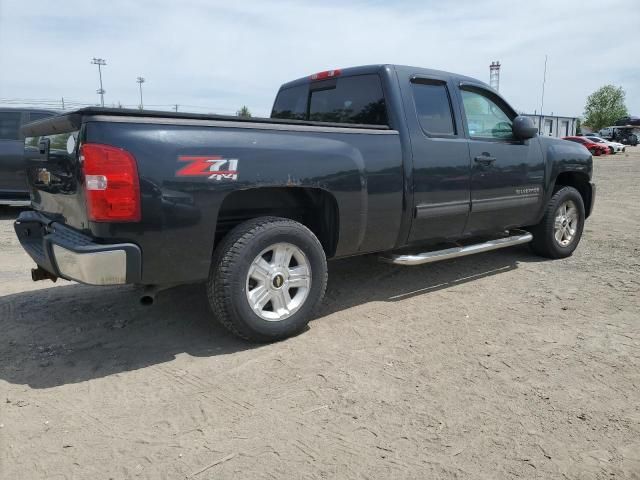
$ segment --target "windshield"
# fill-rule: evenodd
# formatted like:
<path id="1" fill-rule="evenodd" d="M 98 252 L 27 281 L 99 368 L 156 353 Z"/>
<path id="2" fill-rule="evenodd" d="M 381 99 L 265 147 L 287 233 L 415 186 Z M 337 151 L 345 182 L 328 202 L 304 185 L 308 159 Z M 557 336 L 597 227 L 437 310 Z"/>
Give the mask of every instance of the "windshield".
<path id="1" fill-rule="evenodd" d="M 604 143 L 606 142 L 602 139 L 598 137 L 593 137 L 589 136 L 591 137 L 586 137 L 590 140 L 596 143 Z"/>

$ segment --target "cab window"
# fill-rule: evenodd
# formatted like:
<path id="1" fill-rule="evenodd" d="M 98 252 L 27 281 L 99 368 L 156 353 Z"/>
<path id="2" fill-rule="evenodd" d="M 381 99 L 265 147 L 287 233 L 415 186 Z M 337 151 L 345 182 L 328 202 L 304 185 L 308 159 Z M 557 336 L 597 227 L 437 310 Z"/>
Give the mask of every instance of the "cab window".
<path id="1" fill-rule="evenodd" d="M 324 80 L 282 89 L 277 97 L 270 117 L 295 120 L 307 120 L 319 122 L 346 123 L 378 125 L 388 125 L 386 105 L 380 79 L 376 74 L 361 75 L 342 77 Z"/>
<path id="2" fill-rule="evenodd" d="M 19 112 L 0 112 L 0 140 L 16 140 L 20 139 L 21 113 Z"/>
<path id="3" fill-rule="evenodd" d="M 362 75 L 340 78 L 332 85 L 328 83 L 329 88 L 316 89 L 312 88 L 309 107 L 309 120 L 323 122 L 351 123 L 381 125 L 387 125 L 387 118 L 385 102 L 380 81 L 378 75 Z"/>
<path id="4" fill-rule="evenodd" d="M 418 79 L 413 79 L 411 84 L 416 111 L 419 123 L 425 133 L 435 135 L 455 135 L 456 133 L 450 100 L 446 84 L 444 82 Z"/>
<path id="5" fill-rule="evenodd" d="M 507 109 L 499 104 L 487 95 L 475 90 L 467 90 L 465 89 L 461 91 L 468 132 L 468 135 L 473 138 L 481 138 L 505 140 L 513 139 L 512 122 L 512 116 Z"/>

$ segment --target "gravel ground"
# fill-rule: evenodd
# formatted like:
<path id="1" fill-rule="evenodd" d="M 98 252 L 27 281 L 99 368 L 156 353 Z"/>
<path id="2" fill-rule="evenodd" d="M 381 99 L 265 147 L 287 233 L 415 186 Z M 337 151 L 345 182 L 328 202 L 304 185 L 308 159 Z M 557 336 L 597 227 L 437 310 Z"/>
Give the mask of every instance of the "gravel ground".
<path id="1" fill-rule="evenodd" d="M 211 320 L 202 285 L 182 287 L 161 293 L 153 307 L 138 305 L 139 289 L 89 287 L 63 281 L 32 283 L 29 278 L 30 260 L 21 250 L 11 229 L 16 210 L 0 211 L 0 479 L 95 479 L 348 478 L 483 479 L 528 478 L 553 479 L 640 479 L 640 147 L 629 153 L 595 159 L 598 200 L 579 249 L 569 260 L 547 261 L 532 255 L 525 246 L 420 267 L 406 268 L 381 264 L 372 256 L 332 262 L 325 306 L 304 334 L 274 345 L 255 346 L 238 341 Z"/>

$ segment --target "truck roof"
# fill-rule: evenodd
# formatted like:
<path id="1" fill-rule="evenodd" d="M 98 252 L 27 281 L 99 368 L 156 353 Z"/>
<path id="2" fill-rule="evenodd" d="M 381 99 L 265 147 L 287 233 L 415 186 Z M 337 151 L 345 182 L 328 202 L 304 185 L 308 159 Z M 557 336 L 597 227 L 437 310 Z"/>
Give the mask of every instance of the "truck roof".
<path id="1" fill-rule="evenodd" d="M 489 87 L 486 83 L 474 78 L 450 72 L 439 70 L 405 65 L 391 64 L 373 64 L 369 65 L 357 66 L 340 69 L 340 76 L 348 76 L 378 73 L 385 70 L 393 70 L 408 75 L 420 75 L 446 77 L 454 78 L 461 81 L 483 85 Z M 311 75 L 307 75 L 283 84 L 279 89 L 283 89 L 307 83 L 311 81 Z"/>

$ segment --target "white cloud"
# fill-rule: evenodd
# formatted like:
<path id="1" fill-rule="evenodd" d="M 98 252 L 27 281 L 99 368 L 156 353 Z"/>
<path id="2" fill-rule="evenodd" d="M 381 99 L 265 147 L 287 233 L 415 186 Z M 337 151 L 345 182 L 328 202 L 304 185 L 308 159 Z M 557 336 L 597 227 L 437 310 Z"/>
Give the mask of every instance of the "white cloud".
<path id="1" fill-rule="evenodd" d="M 255 114 L 268 115 L 277 88 L 283 82 L 324 69 L 374 63 L 397 63 L 449 70 L 488 81 L 488 64 L 496 59 L 502 62 L 501 92 L 518 110 L 531 111 L 539 109 L 544 54 L 549 55 L 544 111 L 576 116 L 582 112 L 586 96 L 604 83 L 621 85 L 627 90 L 627 105 L 632 112 L 640 113 L 640 72 L 637 67 L 640 43 L 634 33 L 640 21 L 638 3 L 630 0 L 556 1 L 517 2 L 498 0 L 483 1 L 323 2 L 245 0 L 240 2 L 197 1 L 90 1 L 0 0 L 0 98 L 64 98 L 89 102 L 97 102 L 97 68 L 89 62 L 94 55 L 107 59 L 104 75 L 106 101 L 134 105 L 138 104 L 137 75 L 145 76 L 144 97 L 146 106 L 180 104 L 182 110 L 209 111 L 232 113 L 245 103 Z"/>

